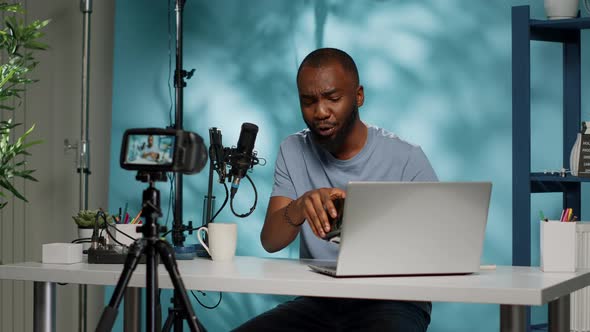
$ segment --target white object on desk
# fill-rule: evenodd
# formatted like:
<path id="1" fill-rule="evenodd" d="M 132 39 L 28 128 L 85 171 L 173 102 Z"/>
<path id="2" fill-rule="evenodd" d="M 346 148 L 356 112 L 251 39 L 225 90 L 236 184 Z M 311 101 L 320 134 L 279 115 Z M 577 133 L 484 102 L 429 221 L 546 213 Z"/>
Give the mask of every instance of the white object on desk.
<path id="1" fill-rule="evenodd" d="M 130 246 L 134 241 L 142 236 L 142 233 L 137 232 L 137 228 L 143 225 L 139 224 L 116 224 L 115 226 L 117 230 L 115 236 L 116 240 L 126 246 Z M 113 231 L 111 229 L 111 234 Z"/>
<path id="2" fill-rule="evenodd" d="M 548 221 L 540 221 L 540 242 L 541 270 L 545 272 L 576 272 L 576 222 L 562 222 L 554 220 Z"/>
<path id="3" fill-rule="evenodd" d="M 82 262 L 82 254 L 83 248 L 82 244 L 66 243 L 52 243 L 48 244 L 42 244 L 42 263 L 63 264 L 71 264 L 78 263 Z"/>

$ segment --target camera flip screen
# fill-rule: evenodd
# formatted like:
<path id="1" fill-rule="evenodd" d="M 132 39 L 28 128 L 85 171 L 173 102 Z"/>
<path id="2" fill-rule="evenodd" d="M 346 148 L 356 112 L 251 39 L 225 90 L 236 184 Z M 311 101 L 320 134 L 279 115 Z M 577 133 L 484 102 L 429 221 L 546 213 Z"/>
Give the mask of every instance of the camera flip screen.
<path id="1" fill-rule="evenodd" d="M 120 158 L 120 164 L 123 169 L 150 172 L 177 172 L 187 174 L 193 174 L 201 171 L 207 162 L 207 150 L 202 138 L 198 135 L 192 132 L 174 129 L 152 128 L 137 128 L 133 129 L 129 129 L 124 132 Z"/>
<path id="2" fill-rule="evenodd" d="M 127 151 L 126 151 L 124 163 L 128 165 L 150 165 L 173 166 L 173 154 L 175 146 L 176 136 L 174 135 L 162 135 L 140 134 L 133 134 L 127 136 Z"/>

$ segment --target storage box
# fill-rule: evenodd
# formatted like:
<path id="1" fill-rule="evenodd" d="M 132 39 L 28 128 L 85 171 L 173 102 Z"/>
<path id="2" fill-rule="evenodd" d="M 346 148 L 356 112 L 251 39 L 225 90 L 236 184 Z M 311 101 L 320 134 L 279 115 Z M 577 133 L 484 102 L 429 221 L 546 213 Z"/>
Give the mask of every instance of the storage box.
<path id="1" fill-rule="evenodd" d="M 82 244 L 64 243 L 51 243 L 47 244 L 42 244 L 42 263 L 67 264 L 79 263 L 82 262 L 83 250 Z"/>
<path id="2" fill-rule="evenodd" d="M 554 220 L 540 221 L 540 244 L 541 270 L 545 272 L 576 272 L 576 259 L 577 239 L 576 232 L 577 222 L 562 222 Z"/>

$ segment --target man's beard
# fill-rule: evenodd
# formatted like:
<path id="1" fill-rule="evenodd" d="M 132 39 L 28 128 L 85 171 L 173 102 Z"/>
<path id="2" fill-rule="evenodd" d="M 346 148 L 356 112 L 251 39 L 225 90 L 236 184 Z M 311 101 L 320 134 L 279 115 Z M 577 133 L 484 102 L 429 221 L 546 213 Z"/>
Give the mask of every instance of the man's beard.
<path id="1" fill-rule="evenodd" d="M 346 120 L 342 126 L 338 130 L 334 136 L 327 137 L 319 135 L 314 128 L 321 124 L 316 122 L 315 127 L 310 125 L 307 121 L 305 121 L 312 135 L 313 141 L 322 147 L 329 152 L 333 153 L 338 152 L 342 145 L 346 140 L 352 130 L 355 123 L 358 118 L 358 114 L 359 110 L 357 105 L 353 105 L 351 114 Z"/>

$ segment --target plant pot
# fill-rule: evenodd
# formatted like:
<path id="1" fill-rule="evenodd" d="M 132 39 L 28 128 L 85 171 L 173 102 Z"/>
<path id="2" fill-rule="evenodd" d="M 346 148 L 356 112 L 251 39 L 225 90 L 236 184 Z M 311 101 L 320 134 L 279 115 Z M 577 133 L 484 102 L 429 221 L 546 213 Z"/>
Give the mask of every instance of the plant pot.
<path id="1" fill-rule="evenodd" d="M 79 239 L 86 238 L 91 238 L 93 232 L 93 228 L 91 227 L 85 228 L 87 227 L 78 227 L 78 237 Z M 83 243 L 83 250 L 87 250 L 90 246 L 90 243 Z"/>

